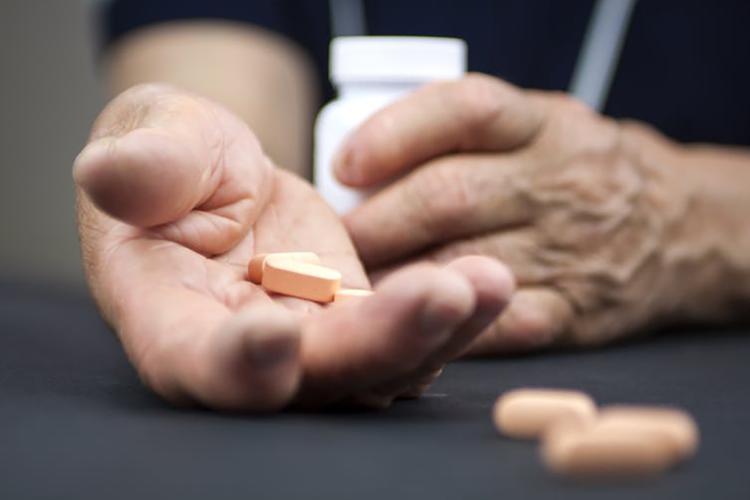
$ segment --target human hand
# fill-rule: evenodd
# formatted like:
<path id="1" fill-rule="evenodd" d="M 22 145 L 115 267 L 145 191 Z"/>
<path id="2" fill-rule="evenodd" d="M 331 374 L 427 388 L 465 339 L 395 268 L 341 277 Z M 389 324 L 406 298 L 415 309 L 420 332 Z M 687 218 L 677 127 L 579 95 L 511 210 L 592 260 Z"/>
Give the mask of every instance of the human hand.
<path id="1" fill-rule="evenodd" d="M 264 411 L 293 405 L 318 406 L 343 400 L 384 407 L 398 396 L 414 394 L 433 378 L 435 372 L 478 334 L 505 305 L 514 285 L 505 267 L 482 257 L 459 259 L 445 266 L 425 265 L 410 267 L 382 283 L 373 295 L 360 301 L 324 307 L 304 300 L 271 295 L 245 279 L 246 265 L 254 253 L 294 250 L 316 251 L 325 265 L 341 270 L 346 287 L 369 288 L 369 283 L 342 224 L 307 183 L 271 165 L 248 127 L 220 106 L 198 96 L 160 85 L 143 85 L 124 92 L 107 106 L 94 125 L 91 141 L 75 161 L 74 176 L 79 188 L 79 227 L 88 282 L 105 318 L 113 325 L 127 353 L 143 380 L 165 399 L 178 403 L 198 402 L 218 409 Z"/>
<path id="2" fill-rule="evenodd" d="M 642 125 L 617 121 L 601 116 L 565 94 L 522 90 L 486 75 L 471 75 L 459 81 L 431 84 L 370 117 L 343 145 L 334 163 L 340 181 L 354 187 L 372 187 L 383 181 L 396 180 L 345 217 L 345 223 L 365 265 L 377 274 L 385 274 L 406 262 L 423 261 L 445 262 L 462 255 L 479 254 L 497 258 L 510 266 L 520 287 L 510 306 L 473 344 L 469 353 L 486 354 L 532 349 L 557 344 L 597 345 L 655 323 L 676 319 L 687 304 L 685 289 L 695 285 L 693 261 L 689 257 L 698 247 L 687 240 L 683 223 L 690 204 L 690 189 L 675 165 L 678 147 Z"/>

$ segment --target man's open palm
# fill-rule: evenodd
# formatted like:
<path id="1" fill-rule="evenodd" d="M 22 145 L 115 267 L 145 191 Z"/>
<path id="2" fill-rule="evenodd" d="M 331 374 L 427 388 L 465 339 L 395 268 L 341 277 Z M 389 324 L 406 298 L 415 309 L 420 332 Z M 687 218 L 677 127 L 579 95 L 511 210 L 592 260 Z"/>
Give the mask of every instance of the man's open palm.
<path id="1" fill-rule="evenodd" d="M 324 265 L 341 270 L 345 287 L 369 288 L 368 278 L 340 221 L 306 182 L 273 166 L 246 125 L 215 103 L 169 87 L 148 85 L 133 88 L 111 102 L 96 121 L 90 143 L 76 160 L 74 175 L 79 188 L 79 222 L 83 252 L 90 286 L 106 318 L 114 326 L 129 356 L 145 382 L 165 398 L 175 402 L 198 402 L 221 409 L 274 410 L 293 404 L 312 406 L 350 400 L 373 405 L 388 405 L 395 397 L 417 393 L 446 362 L 456 356 L 493 320 L 508 301 L 514 285 L 503 265 L 483 257 L 465 257 L 442 267 L 422 265 L 401 270 L 382 282 L 374 295 L 360 301 L 325 307 L 299 299 L 270 295 L 244 278 L 248 261 L 255 253 L 305 250 L 319 254 Z"/>

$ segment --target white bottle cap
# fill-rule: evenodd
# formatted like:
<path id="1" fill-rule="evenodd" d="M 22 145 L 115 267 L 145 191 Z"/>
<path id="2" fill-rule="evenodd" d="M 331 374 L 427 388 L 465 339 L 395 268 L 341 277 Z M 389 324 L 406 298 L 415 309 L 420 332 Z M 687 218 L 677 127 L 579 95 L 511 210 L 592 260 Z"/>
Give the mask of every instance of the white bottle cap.
<path id="1" fill-rule="evenodd" d="M 336 37 L 330 45 L 330 74 L 332 82 L 336 84 L 347 82 L 416 82 L 459 78 L 466 72 L 466 44 L 462 39 L 430 37 L 376 37 L 359 36 L 355 37 Z"/>

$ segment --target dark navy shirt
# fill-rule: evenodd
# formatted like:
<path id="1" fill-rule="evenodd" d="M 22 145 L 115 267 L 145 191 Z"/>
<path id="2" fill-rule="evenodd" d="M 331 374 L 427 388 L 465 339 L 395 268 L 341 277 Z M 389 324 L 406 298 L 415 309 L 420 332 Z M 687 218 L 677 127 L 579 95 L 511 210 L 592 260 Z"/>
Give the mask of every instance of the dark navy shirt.
<path id="1" fill-rule="evenodd" d="M 743 0 L 642 0 L 636 4 L 604 112 L 612 116 L 638 119 L 652 124 L 666 134 L 678 140 L 750 145 L 750 2 Z M 469 49 L 469 70 L 495 75 L 523 87 L 564 90 L 568 87 L 594 3 L 587 0 L 365 0 L 366 28 L 369 35 L 415 35 L 459 37 L 467 41 Z M 315 63 L 327 98 L 333 97 L 327 79 L 328 47 L 331 33 L 327 0 L 114 0 L 103 9 L 104 43 L 109 44 L 139 27 L 177 19 L 220 18 L 255 24 L 286 35 L 308 51 Z"/>

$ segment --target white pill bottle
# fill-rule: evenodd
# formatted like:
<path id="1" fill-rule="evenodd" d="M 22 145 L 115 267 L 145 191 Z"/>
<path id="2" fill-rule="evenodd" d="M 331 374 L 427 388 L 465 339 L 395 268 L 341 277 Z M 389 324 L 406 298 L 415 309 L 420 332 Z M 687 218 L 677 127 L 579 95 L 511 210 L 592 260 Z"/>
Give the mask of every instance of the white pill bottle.
<path id="1" fill-rule="evenodd" d="M 315 127 L 314 162 L 314 182 L 321 195 L 339 214 L 345 214 L 363 201 L 370 192 L 348 188 L 337 181 L 332 171 L 332 161 L 344 139 L 373 113 L 430 81 L 458 79 L 466 72 L 466 45 L 463 40 L 450 38 L 416 37 L 377 37 L 357 36 L 334 38 L 330 46 L 330 78 L 337 92 L 338 97 L 326 105 L 318 115 Z"/>

